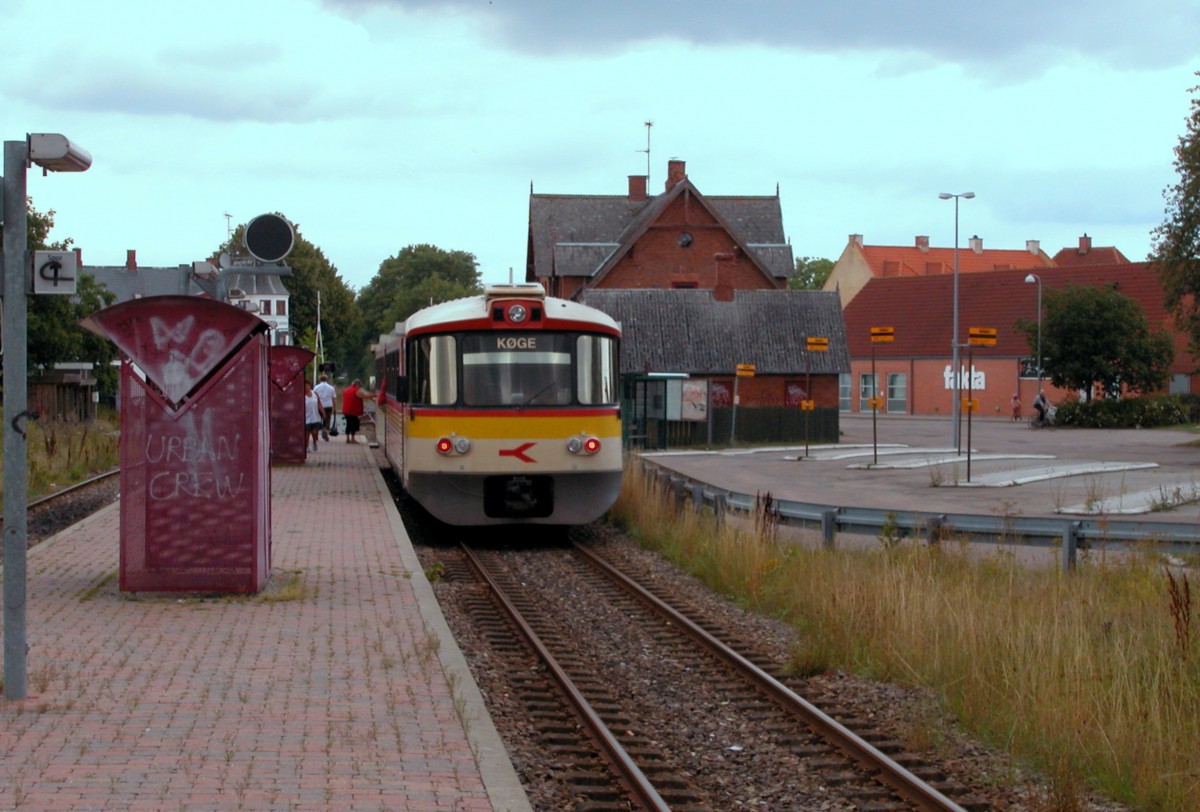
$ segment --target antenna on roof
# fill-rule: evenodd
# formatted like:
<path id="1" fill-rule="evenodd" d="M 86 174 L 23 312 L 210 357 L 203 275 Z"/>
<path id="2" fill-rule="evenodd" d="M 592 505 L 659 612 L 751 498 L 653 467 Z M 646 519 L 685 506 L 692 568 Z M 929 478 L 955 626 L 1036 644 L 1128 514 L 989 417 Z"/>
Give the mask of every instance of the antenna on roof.
<path id="1" fill-rule="evenodd" d="M 227 223 L 227 239 L 232 237 L 232 228 L 231 223 L 232 215 L 227 212 L 223 215 L 225 216 Z"/>
<path id="2" fill-rule="evenodd" d="M 647 167 L 646 174 L 647 186 L 649 186 L 650 172 L 650 148 L 651 142 L 650 138 L 651 134 L 651 129 L 655 123 L 648 120 L 643 123 L 646 128 L 646 148 L 643 150 L 637 150 L 637 152 L 644 152 L 646 155 Z"/>

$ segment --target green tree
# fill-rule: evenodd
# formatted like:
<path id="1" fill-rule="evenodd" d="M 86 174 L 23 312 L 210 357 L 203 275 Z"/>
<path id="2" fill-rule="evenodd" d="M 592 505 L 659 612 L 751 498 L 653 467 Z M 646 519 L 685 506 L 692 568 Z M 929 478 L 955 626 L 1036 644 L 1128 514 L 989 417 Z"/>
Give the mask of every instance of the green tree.
<path id="1" fill-rule="evenodd" d="M 367 371 L 360 368 L 363 348 L 367 339 L 361 314 L 355 300 L 354 292 L 341 277 L 336 267 L 326 258 L 321 249 L 303 236 L 298 225 L 293 224 L 295 231 L 294 246 L 284 261 L 292 270 L 292 275 L 282 279 L 289 292 L 289 326 L 299 346 L 305 346 L 315 351 L 315 341 L 319 292 L 321 332 L 325 361 L 336 363 L 344 374 L 354 378 Z M 245 223 L 237 228 L 220 251 L 244 255 L 243 238 L 245 227 Z"/>
<path id="2" fill-rule="evenodd" d="M 1175 149 L 1175 168 L 1179 177 L 1178 182 L 1163 191 L 1167 202 L 1165 221 L 1152 232 L 1151 261 L 1158 273 L 1165 293 L 1165 304 L 1175 317 L 1177 325 L 1188 334 L 1193 350 L 1200 350 L 1200 97 L 1193 97 L 1185 131 Z M 1192 87 L 1189 92 L 1196 94 L 1200 87 Z"/>
<path id="3" fill-rule="evenodd" d="M 477 260 L 473 254 L 457 250 L 449 251 L 427 244 L 409 246 L 382 262 L 378 272 L 360 292 L 358 299 L 371 341 L 391 331 L 397 322 L 401 322 L 417 311 L 429 305 L 476 294 L 482 291 Z"/>
<path id="4" fill-rule="evenodd" d="M 1094 385 L 1099 384 L 1107 397 L 1115 397 L 1126 391 L 1145 393 L 1163 387 L 1169 378 L 1175 348 L 1167 331 L 1151 329 L 1139 304 L 1111 287 L 1090 287 L 1070 285 L 1063 289 L 1047 292 L 1044 297 L 1041 344 L 1045 374 L 1056 387 L 1083 390 L 1090 401 Z M 1016 327 L 1027 334 L 1032 354 L 1037 348 L 1037 323 L 1021 320 Z"/>
<path id="5" fill-rule="evenodd" d="M 796 272 L 788 281 L 788 288 L 793 289 L 819 290 L 823 288 L 835 265 L 834 261 L 825 258 L 807 257 L 796 258 Z"/>

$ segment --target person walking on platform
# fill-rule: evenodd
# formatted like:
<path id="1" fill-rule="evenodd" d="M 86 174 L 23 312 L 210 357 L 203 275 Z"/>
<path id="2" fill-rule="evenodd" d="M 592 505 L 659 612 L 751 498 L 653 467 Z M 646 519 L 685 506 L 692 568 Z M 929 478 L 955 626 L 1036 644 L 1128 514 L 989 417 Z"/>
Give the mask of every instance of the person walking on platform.
<path id="1" fill-rule="evenodd" d="M 346 442 L 351 443 L 357 443 L 356 435 L 360 428 L 360 420 L 364 413 L 364 401 L 373 397 L 374 394 L 361 388 L 360 380 L 355 379 L 350 386 L 345 389 L 342 396 L 342 411 L 346 421 Z"/>
<path id="2" fill-rule="evenodd" d="M 317 451 L 318 436 L 323 424 L 324 409 L 320 406 L 320 402 L 311 385 L 306 384 L 305 395 L 305 433 L 306 451 L 309 447 L 309 441 L 311 441 L 311 451 Z"/>
<path id="3" fill-rule="evenodd" d="M 319 377 L 319 381 L 313 389 L 318 398 L 323 411 L 323 423 L 321 435 L 325 441 L 329 441 L 329 431 L 336 416 L 335 406 L 336 388 L 329 383 L 327 374 L 322 373 Z"/>

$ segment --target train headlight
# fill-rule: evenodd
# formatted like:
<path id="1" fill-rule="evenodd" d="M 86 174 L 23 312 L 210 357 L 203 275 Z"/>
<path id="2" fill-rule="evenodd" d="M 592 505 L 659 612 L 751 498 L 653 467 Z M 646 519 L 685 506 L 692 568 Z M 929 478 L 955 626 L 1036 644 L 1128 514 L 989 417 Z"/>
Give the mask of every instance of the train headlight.
<path id="1" fill-rule="evenodd" d="M 449 438 L 443 437 L 437 441 L 436 446 L 438 453 L 445 455 L 449 455 L 454 449 L 454 444 Z"/>
<path id="2" fill-rule="evenodd" d="M 517 324 L 524 322 L 527 316 L 527 310 L 523 305 L 517 304 L 513 304 L 509 309 L 508 313 L 510 321 Z"/>
<path id="3" fill-rule="evenodd" d="M 457 437 L 454 441 L 454 448 L 455 452 L 461 455 L 465 455 L 470 451 L 471 443 L 469 439 L 465 437 Z"/>
<path id="4" fill-rule="evenodd" d="M 574 454 L 584 453 L 588 455 L 594 455 L 601 449 L 601 443 L 597 438 L 589 436 L 573 436 L 568 439 L 567 444 L 567 449 L 569 453 Z"/>
<path id="5" fill-rule="evenodd" d="M 438 440 L 435 447 L 439 454 L 447 456 L 453 453 L 460 455 L 465 455 L 471 450 L 471 442 L 467 437 L 451 435 L 451 437 L 443 437 Z"/>

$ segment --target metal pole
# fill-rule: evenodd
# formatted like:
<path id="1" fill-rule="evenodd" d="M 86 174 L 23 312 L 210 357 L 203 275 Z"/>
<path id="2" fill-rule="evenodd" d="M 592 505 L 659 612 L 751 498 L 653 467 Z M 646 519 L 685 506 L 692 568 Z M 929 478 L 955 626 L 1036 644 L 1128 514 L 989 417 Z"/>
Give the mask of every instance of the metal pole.
<path id="1" fill-rule="evenodd" d="M 952 340 L 953 392 L 952 415 L 953 419 L 952 442 L 956 449 L 956 453 L 961 453 L 960 420 L 960 390 L 961 384 L 959 346 L 959 197 L 955 194 L 954 199 L 955 210 L 954 243 L 953 296 L 953 331 Z"/>
<path id="2" fill-rule="evenodd" d="M 28 145 L 26 141 L 7 141 L 4 145 L 3 216 L 4 260 L 3 338 L 4 492 L 4 555 L 3 578 L 4 608 L 4 696 L 11 701 L 25 699 L 27 691 L 26 580 L 27 534 L 27 446 L 24 427 L 27 415 L 27 238 L 26 173 L 28 162 Z"/>
<path id="3" fill-rule="evenodd" d="M 1042 380 L 1042 281 L 1040 276 L 1036 276 L 1037 282 L 1037 304 L 1038 310 L 1037 333 L 1037 382 L 1038 394 L 1041 394 Z"/>

